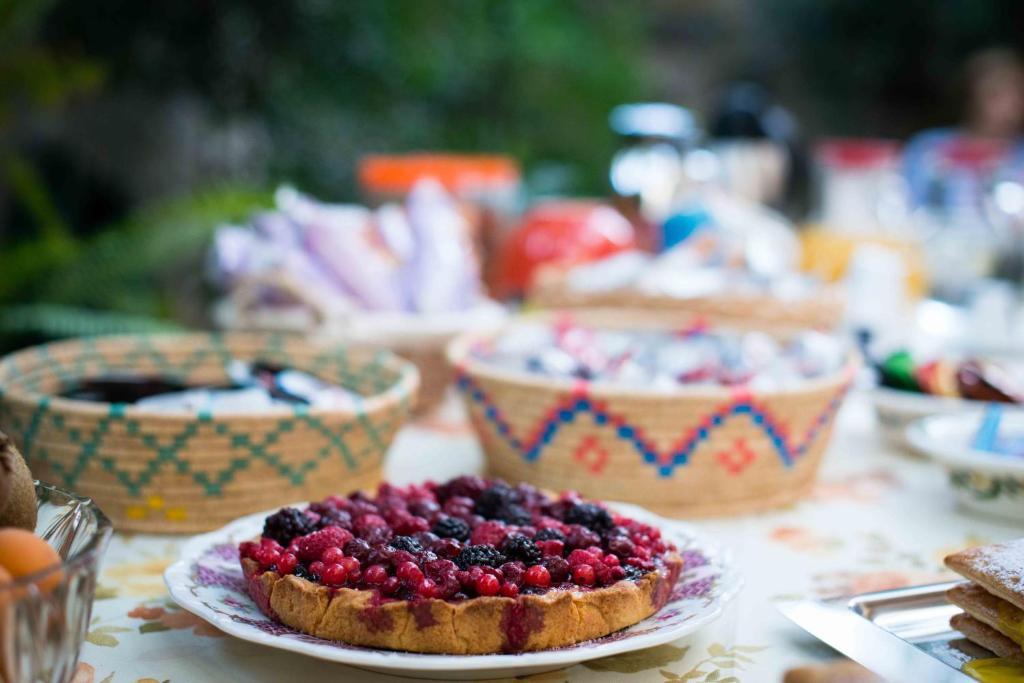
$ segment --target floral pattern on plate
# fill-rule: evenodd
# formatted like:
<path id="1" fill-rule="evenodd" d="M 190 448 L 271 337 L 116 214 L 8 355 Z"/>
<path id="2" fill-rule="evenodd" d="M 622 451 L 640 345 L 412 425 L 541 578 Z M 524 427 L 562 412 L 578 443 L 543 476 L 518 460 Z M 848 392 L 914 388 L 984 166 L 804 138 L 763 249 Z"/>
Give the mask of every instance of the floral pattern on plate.
<path id="1" fill-rule="evenodd" d="M 666 643 L 693 632 L 716 618 L 741 587 L 741 581 L 724 554 L 683 525 L 665 520 L 634 506 L 618 504 L 613 506 L 618 512 L 655 525 L 678 546 L 687 563 L 668 603 L 655 615 L 631 627 L 602 638 L 554 650 L 506 655 L 471 655 L 463 656 L 420 654 L 367 648 L 329 641 L 295 631 L 264 616 L 246 593 L 237 552 L 237 543 L 258 536 L 267 512 L 246 516 L 217 531 L 195 537 L 184 546 L 180 560 L 167 569 L 164 577 L 174 601 L 218 628 L 241 639 L 333 661 L 416 676 L 479 676 L 482 672 L 539 671 Z"/>

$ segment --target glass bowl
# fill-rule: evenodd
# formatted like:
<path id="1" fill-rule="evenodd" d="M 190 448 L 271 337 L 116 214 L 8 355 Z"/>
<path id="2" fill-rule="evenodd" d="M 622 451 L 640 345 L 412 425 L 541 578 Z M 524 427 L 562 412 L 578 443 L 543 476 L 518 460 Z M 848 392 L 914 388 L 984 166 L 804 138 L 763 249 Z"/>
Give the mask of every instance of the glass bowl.
<path id="1" fill-rule="evenodd" d="M 10 683 L 63 683 L 71 678 L 76 668 L 79 652 L 89 625 L 100 561 L 113 531 L 110 521 L 92 501 L 52 486 L 36 482 L 38 516 L 35 534 L 49 543 L 63 559 L 62 564 L 21 578 L 0 588 L 0 680 Z"/>

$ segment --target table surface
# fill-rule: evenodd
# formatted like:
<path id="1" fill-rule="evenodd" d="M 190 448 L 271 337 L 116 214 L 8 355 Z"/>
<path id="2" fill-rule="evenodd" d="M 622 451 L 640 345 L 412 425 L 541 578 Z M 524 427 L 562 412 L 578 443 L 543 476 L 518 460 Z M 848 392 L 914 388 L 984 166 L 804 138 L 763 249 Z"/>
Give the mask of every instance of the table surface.
<path id="1" fill-rule="evenodd" d="M 835 435 L 813 496 L 805 502 L 771 514 L 697 522 L 697 526 L 732 552 L 745 580 L 744 591 L 716 623 L 676 643 L 529 677 L 532 682 L 640 680 L 644 681 L 705 680 L 757 682 L 780 681 L 786 668 L 832 658 L 836 654 L 780 616 L 771 604 L 774 598 L 843 595 L 950 579 L 942 564 L 943 555 L 967 546 L 1006 540 L 1021 535 L 1018 527 L 964 513 L 955 506 L 944 472 L 935 464 L 906 455 L 882 441 L 864 396 L 853 394 L 840 413 Z M 162 571 L 177 558 L 181 537 L 115 534 L 101 575 L 93 617 L 75 683 L 316 680 L 375 681 L 404 680 L 253 645 L 225 635 L 173 604 L 163 586 Z M 438 480 L 482 468 L 482 455 L 457 405 L 451 404 L 440 414 L 402 430 L 387 459 L 387 477 L 401 484 L 429 477 Z M 722 652 L 739 653 L 735 667 L 717 668 L 710 660 L 723 661 Z"/>

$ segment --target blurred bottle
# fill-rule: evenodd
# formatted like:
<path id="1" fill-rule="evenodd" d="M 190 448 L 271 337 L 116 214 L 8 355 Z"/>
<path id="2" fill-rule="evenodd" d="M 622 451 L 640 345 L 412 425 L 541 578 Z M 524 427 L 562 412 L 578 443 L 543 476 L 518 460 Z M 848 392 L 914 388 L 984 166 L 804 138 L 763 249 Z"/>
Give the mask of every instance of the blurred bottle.
<path id="1" fill-rule="evenodd" d="M 738 80 L 727 88 L 711 121 L 707 147 L 717 158 L 719 166 L 717 182 L 729 193 L 747 201 L 772 207 L 790 216 L 802 215 L 806 208 L 808 165 L 797 122 L 789 111 L 774 101 L 767 89 L 756 83 Z"/>
<path id="2" fill-rule="evenodd" d="M 686 241 L 706 228 L 715 228 L 715 223 L 709 203 L 714 196 L 721 194 L 721 190 L 718 185 L 719 162 L 716 156 L 706 149 L 694 148 L 686 154 L 683 164 L 683 172 L 668 210 L 661 221 L 653 229 L 653 241 L 649 246 L 657 251 L 666 251 Z"/>
<path id="3" fill-rule="evenodd" d="M 994 212 L 994 220 L 1008 240 L 1009 248 L 1001 253 L 997 267 L 997 276 L 1015 282 L 1019 287 L 1024 284 L 1024 157 L 1003 165 L 996 174 L 991 193 L 991 201 Z"/>
<path id="4" fill-rule="evenodd" d="M 984 341 L 994 345 L 1006 346 L 1015 343 L 1016 331 L 1015 326 L 1019 299 L 1010 282 L 988 279 L 973 282 L 966 293 L 967 326 L 972 332 L 970 337 L 979 341 Z"/>
<path id="5" fill-rule="evenodd" d="M 924 256 L 932 291 L 937 297 L 955 303 L 964 303 L 974 282 L 994 274 L 1000 249 L 1006 246 L 1006 241 L 990 213 L 988 197 L 994 183 L 995 173 L 1006 157 L 1007 147 L 1003 142 L 987 139 L 961 137 L 952 139 L 938 149 L 935 163 L 929 171 L 925 201 L 914 213 L 914 220 L 923 240 Z"/>
<path id="6" fill-rule="evenodd" d="M 620 148 L 612 158 L 609 176 L 612 189 L 619 198 L 634 201 L 640 217 L 649 224 L 659 224 L 670 212 L 686 172 L 686 157 L 695 147 L 701 135 L 701 131 L 692 113 L 684 107 L 665 103 L 635 103 L 616 106 L 609 115 L 609 125 L 620 138 Z"/>
<path id="7" fill-rule="evenodd" d="M 899 333 L 907 317 L 909 308 L 904 284 L 907 278 L 905 262 L 897 251 L 879 245 L 863 244 L 853 253 L 846 278 L 847 298 L 846 320 L 852 330 L 869 331 L 874 338 L 888 338 Z"/>
<path id="8" fill-rule="evenodd" d="M 926 287 L 919 243 L 915 237 L 907 205 L 906 187 L 898 168 L 899 147 L 895 142 L 875 139 L 831 139 L 820 144 L 816 151 L 820 193 L 816 215 L 801 234 L 803 245 L 803 269 L 831 282 L 844 278 L 858 250 L 869 247 L 874 254 L 879 249 L 889 250 L 903 262 L 905 286 L 899 296 L 917 297 L 925 292 Z"/>

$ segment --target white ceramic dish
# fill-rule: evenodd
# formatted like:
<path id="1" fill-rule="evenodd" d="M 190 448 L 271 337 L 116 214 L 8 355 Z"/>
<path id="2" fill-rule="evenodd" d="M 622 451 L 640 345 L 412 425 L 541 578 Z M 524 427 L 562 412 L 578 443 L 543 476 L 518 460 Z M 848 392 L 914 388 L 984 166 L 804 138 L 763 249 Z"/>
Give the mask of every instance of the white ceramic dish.
<path id="1" fill-rule="evenodd" d="M 984 404 L 959 398 L 943 397 L 883 387 L 878 387 L 871 392 L 871 399 L 881 430 L 888 441 L 899 446 L 917 448 L 906 439 L 906 431 L 910 424 L 916 420 L 933 415 L 947 415 L 979 410 Z"/>
<path id="2" fill-rule="evenodd" d="M 949 472 L 950 483 L 963 507 L 972 511 L 1024 524 L 1024 457 L 1005 456 L 972 448 L 971 442 L 983 418 L 983 411 L 974 410 L 967 413 L 952 415 L 938 415 L 914 421 L 906 430 L 906 438 L 914 448 L 943 464 Z M 1007 409 L 1002 418 L 1000 430 L 1011 433 L 1024 433 L 1024 411 Z"/>
<path id="3" fill-rule="evenodd" d="M 245 591 L 237 553 L 237 543 L 260 534 L 265 517 L 273 511 L 246 516 L 216 531 L 195 537 L 184 545 L 180 559 L 163 574 L 170 593 L 178 604 L 231 635 L 250 642 L 375 671 L 410 677 L 457 680 L 522 676 L 566 667 L 580 662 L 664 644 L 694 632 L 716 619 L 726 604 L 739 592 L 742 582 L 726 555 L 686 526 L 660 518 L 640 508 L 623 504 L 614 504 L 616 511 L 658 526 L 682 551 L 688 562 L 670 601 L 655 615 L 627 629 L 593 641 L 555 650 L 507 655 L 427 655 L 357 647 L 308 636 L 274 622 L 261 613 Z"/>

